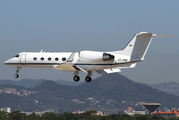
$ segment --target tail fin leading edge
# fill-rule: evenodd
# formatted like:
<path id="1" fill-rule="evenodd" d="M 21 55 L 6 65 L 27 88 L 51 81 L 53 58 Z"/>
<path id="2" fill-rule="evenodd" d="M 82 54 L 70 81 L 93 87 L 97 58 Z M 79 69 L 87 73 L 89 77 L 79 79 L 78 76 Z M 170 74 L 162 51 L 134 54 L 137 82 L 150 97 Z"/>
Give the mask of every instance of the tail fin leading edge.
<path id="1" fill-rule="evenodd" d="M 133 38 L 122 51 L 123 55 L 130 56 L 131 56 L 131 59 L 144 60 L 145 55 L 150 44 L 152 40 L 153 36 L 153 34 L 151 33 L 146 32 L 143 32 L 136 34 Z"/>

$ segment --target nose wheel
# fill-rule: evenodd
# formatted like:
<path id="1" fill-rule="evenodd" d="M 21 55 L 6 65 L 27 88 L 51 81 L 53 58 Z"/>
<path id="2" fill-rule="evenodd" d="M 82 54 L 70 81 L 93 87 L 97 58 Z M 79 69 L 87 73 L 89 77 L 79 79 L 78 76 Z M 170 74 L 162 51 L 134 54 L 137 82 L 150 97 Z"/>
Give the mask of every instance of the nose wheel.
<path id="1" fill-rule="evenodd" d="M 17 74 L 15 74 L 14 77 L 17 78 L 20 76 Z"/>
<path id="2" fill-rule="evenodd" d="M 18 74 L 21 68 L 19 67 L 17 67 L 16 74 L 15 73 L 14 77 L 17 78 L 20 76 Z"/>

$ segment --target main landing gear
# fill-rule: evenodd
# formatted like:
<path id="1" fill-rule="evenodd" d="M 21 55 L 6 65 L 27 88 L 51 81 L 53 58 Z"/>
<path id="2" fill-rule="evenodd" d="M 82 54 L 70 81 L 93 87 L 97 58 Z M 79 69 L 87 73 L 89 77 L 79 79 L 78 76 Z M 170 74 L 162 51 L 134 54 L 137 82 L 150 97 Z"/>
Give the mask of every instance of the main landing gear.
<path id="1" fill-rule="evenodd" d="M 80 78 L 78 75 L 79 71 L 75 71 L 74 73 L 75 77 L 74 75 L 73 79 L 76 83 L 77 82 L 81 79 Z M 92 72 L 90 71 L 89 70 L 88 74 L 85 79 L 86 82 L 91 82 L 92 80 L 93 79 L 89 76 L 92 76 Z"/>
<path id="2" fill-rule="evenodd" d="M 91 82 L 92 78 L 89 76 L 88 75 L 85 79 L 86 82 Z"/>
<path id="3" fill-rule="evenodd" d="M 15 73 L 14 77 L 17 78 L 20 76 L 18 74 L 21 68 L 22 67 L 17 67 L 16 74 Z"/>
<path id="4" fill-rule="evenodd" d="M 73 77 L 73 79 L 76 83 L 77 82 L 80 80 L 80 77 L 76 75 Z"/>
<path id="5" fill-rule="evenodd" d="M 73 79 L 76 83 L 77 82 L 80 80 L 80 77 L 76 75 L 73 77 Z M 85 79 L 86 82 L 91 82 L 92 80 L 93 79 L 89 76 L 88 75 Z"/>

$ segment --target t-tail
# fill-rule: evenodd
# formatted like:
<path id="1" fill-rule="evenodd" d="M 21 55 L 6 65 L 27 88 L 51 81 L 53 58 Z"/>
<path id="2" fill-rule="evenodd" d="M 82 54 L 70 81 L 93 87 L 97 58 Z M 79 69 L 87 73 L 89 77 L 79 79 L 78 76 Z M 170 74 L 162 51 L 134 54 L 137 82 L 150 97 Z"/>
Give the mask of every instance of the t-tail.
<path id="1" fill-rule="evenodd" d="M 132 39 L 122 51 L 121 51 L 123 55 L 128 56 L 130 56 L 131 61 L 140 60 L 140 61 L 144 60 L 144 58 L 151 42 L 153 37 L 158 36 L 163 36 L 168 37 L 172 35 L 160 35 L 154 34 L 147 32 L 141 32 L 137 34 L 132 38 Z"/>
<path id="2" fill-rule="evenodd" d="M 172 36 L 170 35 L 160 35 L 154 34 L 147 32 L 141 32 L 137 34 L 132 38 L 132 39 L 126 46 L 123 50 L 118 51 L 114 51 L 113 53 L 123 55 L 121 56 L 125 56 L 129 58 L 130 58 L 130 62 L 133 63 L 128 66 L 120 67 L 120 69 L 127 68 L 134 68 L 137 62 L 143 61 L 147 51 L 151 42 L 153 37 L 158 36 Z"/>
<path id="3" fill-rule="evenodd" d="M 130 58 L 132 61 L 135 60 L 144 60 L 144 58 L 151 42 L 153 37 L 153 34 L 151 33 L 145 32 L 141 32 L 137 34 L 132 38 L 132 39 L 122 51 L 122 54 L 126 56 L 130 56 Z"/>

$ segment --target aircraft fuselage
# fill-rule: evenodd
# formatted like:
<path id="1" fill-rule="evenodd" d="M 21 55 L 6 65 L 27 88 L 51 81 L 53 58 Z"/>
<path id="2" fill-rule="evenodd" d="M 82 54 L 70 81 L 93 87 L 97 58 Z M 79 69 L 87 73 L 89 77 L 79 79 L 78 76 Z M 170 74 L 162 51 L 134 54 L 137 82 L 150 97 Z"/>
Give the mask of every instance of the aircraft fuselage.
<path id="1" fill-rule="evenodd" d="M 57 66 L 62 65 L 65 63 L 70 63 L 67 60 L 73 52 L 56 52 L 52 53 L 48 52 L 23 52 L 16 55 L 16 56 L 6 61 L 5 64 L 13 67 L 28 68 L 47 68 L 58 69 L 68 71 L 76 71 L 76 68 L 70 66 L 66 66 L 66 64 L 64 66 L 60 67 Z M 79 57 L 79 52 L 75 52 L 74 55 L 73 60 L 71 63 L 78 66 L 83 68 L 85 70 L 89 71 L 94 70 L 98 70 L 116 67 L 120 67 L 125 66 L 128 64 L 132 64 L 130 63 L 128 63 L 130 58 L 125 56 L 119 55 L 115 55 L 115 58 L 111 60 L 105 61 L 98 60 L 94 61 L 88 60 L 81 60 Z"/>

